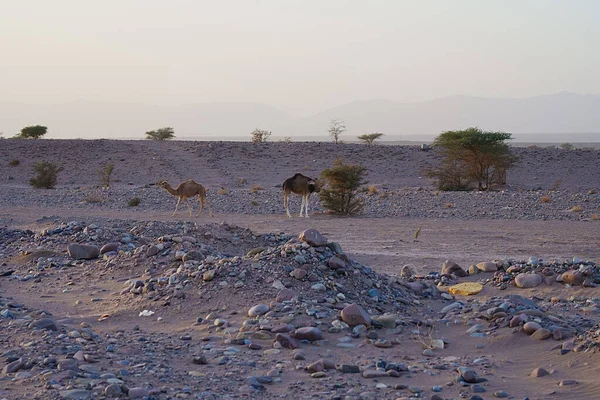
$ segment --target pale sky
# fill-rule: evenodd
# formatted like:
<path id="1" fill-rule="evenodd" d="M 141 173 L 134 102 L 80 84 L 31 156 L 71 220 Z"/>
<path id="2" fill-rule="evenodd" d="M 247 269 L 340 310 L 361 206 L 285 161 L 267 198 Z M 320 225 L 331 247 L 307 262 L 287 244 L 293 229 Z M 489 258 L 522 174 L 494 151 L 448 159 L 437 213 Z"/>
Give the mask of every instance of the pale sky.
<path id="1" fill-rule="evenodd" d="M 82 100 L 170 105 L 199 102 L 263 102 L 298 117 L 356 100 L 383 99 L 411 102 L 458 94 L 488 97 L 525 97 L 565 91 L 600 94 L 600 0 L 211 0 L 106 0 L 93 2 L 82 0 L 0 0 L 0 102 L 44 104 Z"/>

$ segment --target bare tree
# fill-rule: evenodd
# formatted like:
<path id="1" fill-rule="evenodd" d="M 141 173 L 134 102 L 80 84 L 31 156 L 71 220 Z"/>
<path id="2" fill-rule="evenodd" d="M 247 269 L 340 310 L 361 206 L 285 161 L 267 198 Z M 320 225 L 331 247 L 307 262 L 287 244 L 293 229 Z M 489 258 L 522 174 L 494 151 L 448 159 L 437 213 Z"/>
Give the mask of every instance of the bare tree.
<path id="1" fill-rule="evenodd" d="M 346 126 L 343 120 L 342 120 L 338 118 L 335 118 L 330 120 L 329 128 L 328 131 L 333 140 L 335 144 L 339 143 L 339 138 L 342 133 L 346 131 Z"/>

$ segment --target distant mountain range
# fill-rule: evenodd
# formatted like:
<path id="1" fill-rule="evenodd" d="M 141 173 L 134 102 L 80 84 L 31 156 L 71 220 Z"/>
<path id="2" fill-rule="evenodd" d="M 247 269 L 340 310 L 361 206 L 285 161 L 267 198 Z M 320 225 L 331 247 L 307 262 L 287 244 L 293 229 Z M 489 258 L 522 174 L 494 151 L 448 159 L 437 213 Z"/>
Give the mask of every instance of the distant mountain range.
<path id="1" fill-rule="evenodd" d="M 385 134 L 382 140 L 430 140 L 443 131 L 477 126 L 485 130 L 512 132 L 515 140 L 537 142 L 600 142 L 600 95 L 585 95 L 563 92 L 555 94 L 518 99 L 453 96 L 415 103 L 403 103 L 386 100 L 371 100 L 351 102 L 305 118 L 295 118 L 276 108 L 261 103 L 200 103 L 169 107 L 140 104 L 80 101 L 51 105 L 30 105 L 0 102 L 0 132 L 4 132 L 4 137 L 10 137 L 19 132 L 22 127 L 37 124 L 49 126 L 48 138 L 113 138 L 142 139 L 146 131 L 168 126 L 174 127 L 177 139 L 248 140 L 250 132 L 257 127 L 272 131 L 274 140 L 288 136 L 295 140 L 328 140 L 327 129 L 331 118 L 341 118 L 348 128 L 341 139 L 352 141 L 361 133 L 381 132 Z"/>

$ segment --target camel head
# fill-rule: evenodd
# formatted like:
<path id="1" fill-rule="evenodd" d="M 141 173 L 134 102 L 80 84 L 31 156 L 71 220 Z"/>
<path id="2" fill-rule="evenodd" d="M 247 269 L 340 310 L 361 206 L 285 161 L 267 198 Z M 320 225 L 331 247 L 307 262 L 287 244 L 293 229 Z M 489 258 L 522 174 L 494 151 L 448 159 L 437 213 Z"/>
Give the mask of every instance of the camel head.
<path id="1" fill-rule="evenodd" d="M 165 187 L 169 186 L 167 181 L 165 180 L 161 180 L 159 181 L 158 181 L 156 185 L 162 188 L 167 188 Z"/>
<path id="2" fill-rule="evenodd" d="M 322 184 L 320 180 L 318 178 L 316 179 L 312 179 L 308 182 L 309 190 L 311 193 L 314 192 L 320 192 L 322 188 Z"/>

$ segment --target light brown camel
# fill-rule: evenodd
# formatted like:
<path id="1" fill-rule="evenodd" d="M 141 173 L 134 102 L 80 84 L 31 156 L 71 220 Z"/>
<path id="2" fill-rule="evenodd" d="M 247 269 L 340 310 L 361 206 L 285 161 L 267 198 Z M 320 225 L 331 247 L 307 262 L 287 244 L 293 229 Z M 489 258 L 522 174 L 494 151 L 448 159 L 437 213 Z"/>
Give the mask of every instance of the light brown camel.
<path id="1" fill-rule="evenodd" d="M 166 180 L 159 181 L 157 185 L 164 189 L 172 195 L 178 197 L 178 200 L 174 211 L 172 215 L 173 217 L 177 212 L 182 199 L 186 201 L 189 211 L 190 218 L 192 215 L 192 208 L 188 199 L 197 195 L 200 205 L 200 210 L 197 216 L 199 216 L 203 211 L 205 201 L 208 208 L 211 218 L 213 215 L 210 205 L 206 196 L 206 190 L 204 186 L 190 179 L 190 180 L 182 182 L 175 188 L 171 187 Z"/>
<path id="2" fill-rule="evenodd" d="M 287 216 L 291 218 L 288 207 L 288 197 L 291 192 L 302 196 L 302 202 L 299 217 L 302 217 L 302 211 L 305 210 L 305 217 L 308 218 L 308 207 L 310 195 L 314 192 L 320 192 L 321 188 L 321 185 L 318 179 L 314 179 L 303 175 L 297 172 L 293 177 L 289 178 L 284 181 L 282 186 L 284 198 L 284 206 Z"/>

